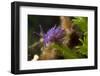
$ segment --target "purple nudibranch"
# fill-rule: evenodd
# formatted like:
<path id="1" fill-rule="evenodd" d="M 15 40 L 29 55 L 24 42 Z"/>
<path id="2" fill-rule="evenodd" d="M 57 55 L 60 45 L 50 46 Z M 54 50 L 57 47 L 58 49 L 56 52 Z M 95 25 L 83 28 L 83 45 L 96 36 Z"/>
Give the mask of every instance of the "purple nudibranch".
<path id="1" fill-rule="evenodd" d="M 65 32 L 61 27 L 57 27 L 55 26 L 53 27 L 46 32 L 48 33 L 44 34 L 43 38 L 45 46 L 46 45 L 49 43 L 53 42 L 57 42 L 61 41 L 64 36 Z"/>

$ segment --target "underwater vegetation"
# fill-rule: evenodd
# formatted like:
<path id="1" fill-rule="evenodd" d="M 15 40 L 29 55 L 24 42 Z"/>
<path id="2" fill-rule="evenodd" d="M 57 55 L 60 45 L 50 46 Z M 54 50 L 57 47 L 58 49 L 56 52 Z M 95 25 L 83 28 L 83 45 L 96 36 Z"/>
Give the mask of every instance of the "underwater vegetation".
<path id="1" fill-rule="evenodd" d="M 87 27 L 88 22 L 88 18 L 86 17 L 76 16 L 75 17 L 65 16 L 52 17 L 47 16 L 49 17 L 42 16 L 32 16 L 32 15 L 28 17 L 28 21 L 30 26 L 29 25 L 28 32 L 28 58 L 29 62 L 31 60 L 46 60 L 63 59 L 77 59 L 88 58 L 88 33 L 87 31 L 88 27 Z M 45 20 L 41 22 L 41 18 L 43 17 L 44 19 Z M 40 22 L 39 20 L 40 18 Z M 58 19 L 60 20 L 57 20 Z"/>

